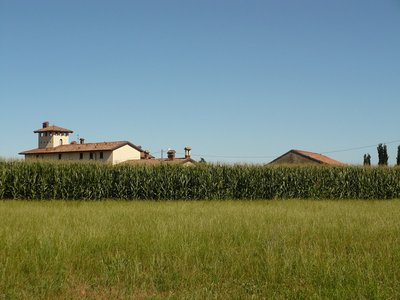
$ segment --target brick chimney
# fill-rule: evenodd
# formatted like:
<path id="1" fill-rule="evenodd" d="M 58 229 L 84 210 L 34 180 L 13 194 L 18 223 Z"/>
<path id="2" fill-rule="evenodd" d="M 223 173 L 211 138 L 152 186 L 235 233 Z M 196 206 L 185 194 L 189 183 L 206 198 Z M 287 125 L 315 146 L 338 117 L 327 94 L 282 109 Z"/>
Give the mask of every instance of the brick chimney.
<path id="1" fill-rule="evenodd" d="M 167 152 L 168 160 L 174 160 L 175 158 L 176 151 L 171 149 L 172 150 L 168 150 Z"/>
<path id="2" fill-rule="evenodd" d="M 45 128 L 47 128 L 49 126 L 49 122 L 47 121 L 46 121 L 42 123 L 42 127 Z"/>
<path id="3" fill-rule="evenodd" d="M 80 144 L 84 144 L 85 140 L 84 138 L 80 138 L 79 141 L 80 139 Z"/>
<path id="4" fill-rule="evenodd" d="M 192 149 L 191 148 L 187 146 L 187 147 L 184 148 L 185 152 L 185 159 L 190 159 L 190 152 Z"/>

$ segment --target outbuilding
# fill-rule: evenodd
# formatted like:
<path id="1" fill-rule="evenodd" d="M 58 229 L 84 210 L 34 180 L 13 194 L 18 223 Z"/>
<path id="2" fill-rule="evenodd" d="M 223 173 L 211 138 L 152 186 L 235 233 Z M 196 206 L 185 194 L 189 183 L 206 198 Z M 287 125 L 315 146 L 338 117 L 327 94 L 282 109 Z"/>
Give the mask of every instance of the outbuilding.
<path id="1" fill-rule="evenodd" d="M 339 161 L 333 159 L 324 155 L 308 151 L 296 150 L 292 149 L 269 163 L 270 164 L 289 164 L 300 165 L 304 164 L 319 165 L 324 165 L 341 166 L 346 165 Z"/>

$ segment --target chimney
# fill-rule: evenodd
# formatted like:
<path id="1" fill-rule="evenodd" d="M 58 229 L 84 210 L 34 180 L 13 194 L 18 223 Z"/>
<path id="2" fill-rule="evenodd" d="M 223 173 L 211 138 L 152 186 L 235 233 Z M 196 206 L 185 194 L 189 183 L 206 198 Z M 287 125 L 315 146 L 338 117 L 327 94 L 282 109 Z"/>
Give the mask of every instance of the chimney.
<path id="1" fill-rule="evenodd" d="M 84 144 L 85 140 L 84 138 L 80 138 L 79 141 L 80 139 L 80 144 Z"/>
<path id="2" fill-rule="evenodd" d="M 149 159 L 150 157 L 150 151 L 149 150 L 145 150 L 144 153 L 144 159 Z"/>
<path id="3" fill-rule="evenodd" d="M 184 148 L 185 152 L 185 159 L 190 159 L 190 152 L 192 149 L 191 148 L 187 146 L 187 147 Z"/>
<path id="4" fill-rule="evenodd" d="M 176 151 L 171 149 L 172 150 L 168 150 L 167 152 L 168 160 L 174 160 L 175 158 Z"/>
<path id="5" fill-rule="evenodd" d="M 42 123 L 42 127 L 45 128 L 47 128 L 49 126 L 49 122 L 47 121 L 46 121 Z"/>

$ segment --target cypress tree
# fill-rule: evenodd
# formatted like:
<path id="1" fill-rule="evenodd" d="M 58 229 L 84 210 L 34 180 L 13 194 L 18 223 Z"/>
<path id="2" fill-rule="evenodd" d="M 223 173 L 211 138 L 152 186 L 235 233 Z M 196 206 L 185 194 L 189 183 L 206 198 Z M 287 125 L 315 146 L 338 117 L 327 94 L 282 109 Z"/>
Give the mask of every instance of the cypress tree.
<path id="1" fill-rule="evenodd" d="M 382 144 L 379 144 L 377 148 L 378 154 L 378 165 L 381 165 L 379 166 L 383 165 L 383 148 Z"/>
<path id="2" fill-rule="evenodd" d="M 397 165 L 400 166 L 400 145 L 398 146 L 397 157 Z"/>
<path id="3" fill-rule="evenodd" d="M 387 166 L 388 165 L 388 161 L 389 157 L 387 151 L 387 147 L 385 144 L 383 147 L 383 165 Z"/>
<path id="4" fill-rule="evenodd" d="M 364 154 L 364 160 L 363 165 L 366 166 L 370 166 L 371 164 L 371 158 L 370 154 Z"/>

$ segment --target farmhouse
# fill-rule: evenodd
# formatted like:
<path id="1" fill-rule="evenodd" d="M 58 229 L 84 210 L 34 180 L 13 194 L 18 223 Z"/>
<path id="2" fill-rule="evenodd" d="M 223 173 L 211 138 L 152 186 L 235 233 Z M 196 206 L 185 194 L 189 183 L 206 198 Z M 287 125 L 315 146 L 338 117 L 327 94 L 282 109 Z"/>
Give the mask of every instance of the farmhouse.
<path id="1" fill-rule="evenodd" d="M 291 150 L 268 163 L 271 164 L 319 164 L 326 165 L 341 166 L 346 165 L 343 163 L 318 153 L 300 150 Z"/>
<path id="2" fill-rule="evenodd" d="M 69 135 L 74 132 L 72 130 L 56 126 L 50 126 L 48 121 L 42 123 L 42 128 L 34 131 L 38 136 L 38 148 L 18 153 L 24 155 L 26 160 L 37 159 L 62 160 L 93 160 L 116 164 L 129 160 L 137 160 L 154 158 L 148 151 L 144 151 L 141 147 L 135 145 L 127 141 L 119 141 L 92 143 L 85 143 L 85 139 L 81 138 L 79 143 L 74 141 L 69 144 Z"/>
<path id="3" fill-rule="evenodd" d="M 196 164 L 197 162 L 191 158 L 190 153 L 191 149 L 190 147 L 186 147 L 184 148 L 185 152 L 185 156 L 181 158 L 177 158 L 176 155 L 176 151 L 171 149 L 167 151 L 167 158 L 156 159 L 152 159 L 132 160 L 126 161 L 126 164 L 139 165 L 150 165 L 171 164 L 176 165 L 191 166 Z"/>

